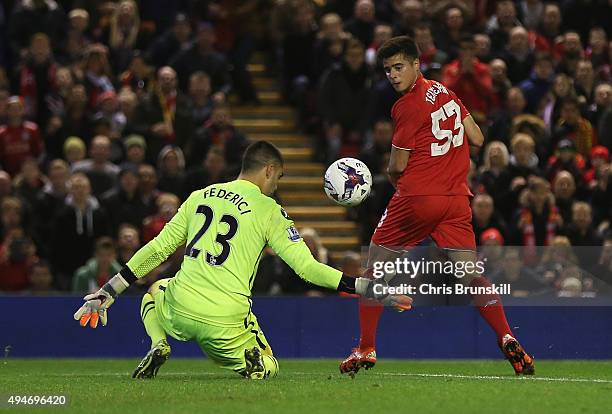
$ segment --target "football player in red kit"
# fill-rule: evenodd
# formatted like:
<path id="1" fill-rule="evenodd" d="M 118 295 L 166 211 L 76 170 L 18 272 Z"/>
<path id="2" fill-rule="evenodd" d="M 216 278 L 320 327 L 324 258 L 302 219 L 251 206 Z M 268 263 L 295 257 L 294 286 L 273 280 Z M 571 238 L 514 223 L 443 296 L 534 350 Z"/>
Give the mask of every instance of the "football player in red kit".
<path id="1" fill-rule="evenodd" d="M 413 40 L 404 35 L 389 40 L 378 50 L 378 57 L 393 88 L 402 95 L 391 109 L 394 127 L 388 173 L 396 190 L 371 239 L 367 266 L 370 273 L 375 262 L 394 261 L 429 236 L 453 261 L 476 262 L 476 247 L 469 199 L 472 195 L 467 184 L 467 177 L 470 163 L 469 146 L 481 147 L 484 139 L 481 131 L 459 98 L 441 83 L 424 78 L 420 72 L 418 50 Z M 509 328 L 499 294 L 472 294 L 474 303 L 481 315 L 496 333 L 501 350 L 512 365 L 516 374 L 534 374 L 534 362 L 514 337 Z M 377 324 L 384 307 L 361 300 L 359 307 L 361 333 L 359 346 L 340 364 L 341 373 L 356 373 L 361 367 L 370 368 L 376 363 L 375 340 Z M 490 287 L 490 281 L 474 271 L 462 278 L 461 283 L 474 287 Z"/>

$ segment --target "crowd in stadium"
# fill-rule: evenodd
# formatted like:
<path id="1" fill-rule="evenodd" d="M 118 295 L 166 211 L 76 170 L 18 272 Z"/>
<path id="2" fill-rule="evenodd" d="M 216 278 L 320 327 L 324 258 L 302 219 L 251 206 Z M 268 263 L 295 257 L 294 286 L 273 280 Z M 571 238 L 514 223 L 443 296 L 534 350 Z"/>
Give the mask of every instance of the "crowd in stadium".
<path id="1" fill-rule="evenodd" d="M 439 80 L 458 95 L 486 135 L 484 150 L 474 154 L 471 178 L 473 223 L 478 245 L 522 247 L 503 251 L 491 279 L 514 281 L 526 292 L 547 291 L 569 296 L 594 296 L 607 283 L 585 275 L 581 267 L 596 275 L 612 273 L 612 191 L 610 155 L 612 148 L 612 7 L 607 0 L 498 0 L 218 0 L 136 1 L 68 0 L 11 0 L 0 3 L 0 291 L 48 292 L 55 291 L 89 292 L 101 286 L 145 243 L 155 237 L 192 190 L 235 178 L 249 137 L 233 126 L 230 105 L 261 105 L 246 64 L 257 49 L 265 54 L 267 70 L 278 78 L 285 100 L 295 108 L 298 129 L 311 137 L 318 162 L 328 163 L 343 155 L 365 160 L 374 175 L 373 196 L 349 215 L 361 224 L 361 243 L 366 245 L 394 189 L 385 176 L 393 129 L 389 112 L 397 97 L 376 61 L 376 50 L 385 40 L 402 33 L 413 37 L 421 50 L 420 69 L 427 78 Z M 255 293 L 303 293 L 310 289 L 273 255 L 263 259 Z M 180 251 L 132 290 L 143 289 L 156 278 L 173 276 L 183 259 Z M 303 234 L 316 258 L 330 261 L 315 231 Z M 333 263 L 354 275 L 359 268 L 359 255 L 348 251 L 342 263 Z M 525 263 L 546 270 L 532 276 Z M 584 256 L 575 252 L 576 246 L 592 246 Z M 537 254 L 537 246 L 552 246 L 542 254 Z"/>

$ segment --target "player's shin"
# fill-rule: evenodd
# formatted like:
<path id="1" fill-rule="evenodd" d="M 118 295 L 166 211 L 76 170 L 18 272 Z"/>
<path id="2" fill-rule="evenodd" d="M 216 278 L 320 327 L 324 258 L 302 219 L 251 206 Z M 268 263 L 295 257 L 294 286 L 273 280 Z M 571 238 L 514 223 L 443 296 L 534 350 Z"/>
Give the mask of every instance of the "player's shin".
<path id="1" fill-rule="evenodd" d="M 474 304 L 483 318 L 495 332 L 499 343 L 501 343 L 503 337 L 507 334 L 513 335 L 507 321 L 501 298 L 497 293 L 492 293 L 488 294 L 476 294 L 472 295 Z M 469 284 L 472 287 L 491 287 L 491 283 L 483 276 L 473 277 Z"/>
<path id="2" fill-rule="evenodd" d="M 157 317 L 155 310 L 155 303 L 153 297 L 150 293 L 146 293 L 143 297 L 140 310 L 141 317 L 147 333 L 151 339 L 151 348 L 162 339 L 166 339 L 166 334 Z"/>
<path id="3" fill-rule="evenodd" d="M 359 302 L 360 339 L 359 348 L 364 349 L 370 347 L 375 348 L 377 325 L 383 311 L 384 307 L 381 303 L 368 299 L 362 298 Z"/>

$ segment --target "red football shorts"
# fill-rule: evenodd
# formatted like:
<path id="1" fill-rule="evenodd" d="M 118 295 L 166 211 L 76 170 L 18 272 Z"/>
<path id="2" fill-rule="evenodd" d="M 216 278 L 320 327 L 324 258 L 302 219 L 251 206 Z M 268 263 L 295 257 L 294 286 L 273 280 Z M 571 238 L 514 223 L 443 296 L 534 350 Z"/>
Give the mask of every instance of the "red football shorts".
<path id="1" fill-rule="evenodd" d="M 465 249 L 476 250 L 475 237 L 472 226 L 472 213 L 468 196 L 410 196 L 402 197 L 394 195 L 390 201 L 385 212 L 381 218 L 372 238 L 373 243 L 390 248 L 404 248 L 416 246 L 430 235 L 439 248 Z"/>

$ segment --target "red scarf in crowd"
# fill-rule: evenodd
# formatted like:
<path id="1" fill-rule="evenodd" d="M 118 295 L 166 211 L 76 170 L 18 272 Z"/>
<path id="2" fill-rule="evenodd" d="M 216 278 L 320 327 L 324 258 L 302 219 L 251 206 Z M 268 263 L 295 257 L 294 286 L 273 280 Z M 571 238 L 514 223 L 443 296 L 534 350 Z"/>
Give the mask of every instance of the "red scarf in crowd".
<path id="1" fill-rule="evenodd" d="M 19 94 L 23 97 L 24 101 L 26 114 L 32 117 L 36 116 L 38 110 L 37 105 L 38 87 L 36 83 L 36 78 L 30 65 L 23 65 L 20 71 L 19 88 Z M 56 64 L 52 63 L 48 66 L 47 79 L 52 90 L 55 84 L 56 72 L 57 68 Z"/>
<path id="2" fill-rule="evenodd" d="M 523 234 L 523 259 L 526 264 L 533 264 L 537 263 L 536 240 L 535 229 L 533 222 L 533 214 L 529 208 L 522 208 L 520 214 L 520 220 L 523 224 L 521 229 Z M 545 246 L 550 246 L 555 236 L 558 217 L 558 209 L 554 206 L 549 206 L 546 228 L 546 233 L 544 243 Z"/>

